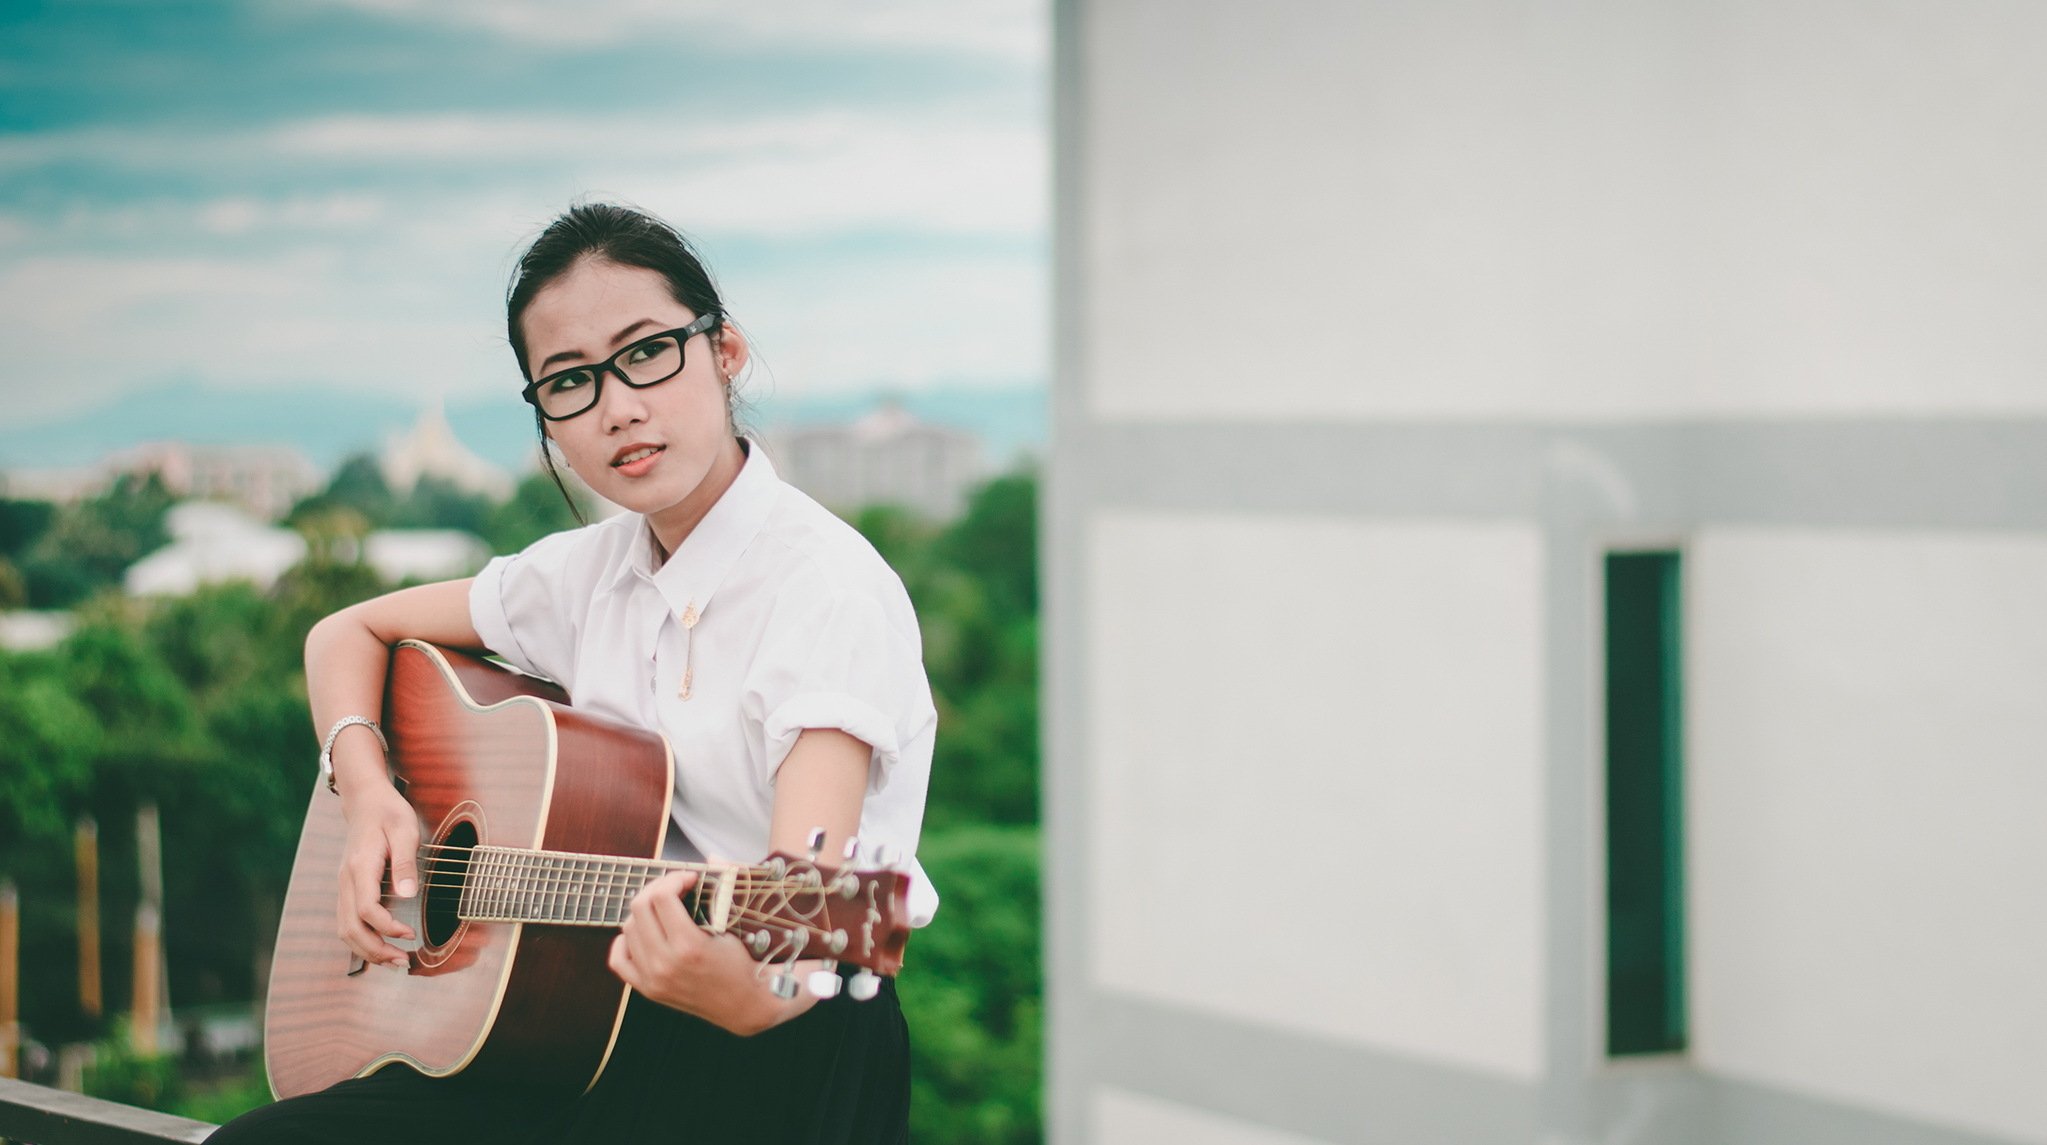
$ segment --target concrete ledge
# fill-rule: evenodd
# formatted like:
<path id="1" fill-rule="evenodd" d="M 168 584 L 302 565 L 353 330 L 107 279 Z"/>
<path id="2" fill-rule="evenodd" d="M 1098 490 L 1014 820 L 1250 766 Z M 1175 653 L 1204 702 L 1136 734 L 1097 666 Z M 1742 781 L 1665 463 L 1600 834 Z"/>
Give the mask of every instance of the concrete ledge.
<path id="1" fill-rule="evenodd" d="M 141 1145 L 162 1141 L 202 1142 L 216 1129 L 216 1125 L 0 1077 L 0 1138 L 32 1145 Z"/>

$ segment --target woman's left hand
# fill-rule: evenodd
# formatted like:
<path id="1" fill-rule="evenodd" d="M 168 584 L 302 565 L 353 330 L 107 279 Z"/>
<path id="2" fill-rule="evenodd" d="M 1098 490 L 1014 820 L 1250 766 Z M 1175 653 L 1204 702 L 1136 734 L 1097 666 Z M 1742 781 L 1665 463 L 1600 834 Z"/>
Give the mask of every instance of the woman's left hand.
<path id="1" fill-rule="evenodd" d="M 736 936 L 706 934 L 689 915 L 682 896 L 697 880 L 693 872 L 673 872 L 650 883 L 636 894 L 609 955 L 608 965 L 629 986 L 656 1002 L 696 1015 L 732 1033 L 748 1037 L 804 1013 L 816 1000 L 806 989 L 787 1002 L 774 996 L 754 959 L 749 956 Z"/>

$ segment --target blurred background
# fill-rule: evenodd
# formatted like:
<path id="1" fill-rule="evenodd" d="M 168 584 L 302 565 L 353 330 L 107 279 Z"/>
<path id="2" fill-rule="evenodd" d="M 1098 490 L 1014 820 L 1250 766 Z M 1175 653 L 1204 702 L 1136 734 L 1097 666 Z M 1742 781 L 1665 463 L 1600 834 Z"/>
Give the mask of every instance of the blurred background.
<path id="1" fill-rule="evenodd" d="M 0 685 L 0 861 L 20 887 L 24 1012 L 41 1076 L 213 1118 L 253 1098 L 243 1037 L 313 747 L 292 665 L 312 617 L 444 557 L 513 547 L 563 520 L 528 472 L 496 301 L 517 242 L 577 194 L 628 197 L 696 230 L 772 368 L 752 378 L 756 420 L 793 476 L 873 536 L 918 600 L 942 721 L 926 862 L 949 896 L 902 986 L 917 1036 L 918 1141 L 1757 1145 L 2044 1145 L 2047 1133 L 2047 409 L 2047 11 L 2016 3 L 1693 0 L 1532 6 L 1491 0 L 1057 0 L 1051 5 L 592 5 L 384 3 L 37 9 L 6 29 L 0 280 L 6 292 L 9 644 Z M 151 580 L 158 555 L 240 528 L 268 528 L 277 568 L 201 585 L 196 554 Z M 298 449 L 316 473 L 256 508 L 221 450 Z M 119 1022 L 169 982 L 153 1051 Z M 100 925 L 99 1010 L 80 1002 L 78 952 Z M 78 854 L 103 871 L 97 911 L 78 912 Z M 159 901 L 164 963 L 133 954 Z M 244 417 L 255 437 L 205 436 Z"/>
<path id="2" fill-rule="evenodd" d="M 271 934 L 315 766 L 298 649 L 313 619 L 399 583 L 458 576 L 573 521 L 552 484 L 537 475 L 534 430 L 504 333 L 503 292 L 516 252 L 571 201 L 628 201 L 673 221 L 694 239 L 759 354 L 742 383 L 746 419 L 788 477 L 864 529 L 903 576 L 919 608 L 944 734 L 921 857 L 947 894 L 946 922 L 921 931 L 904 1003 L 917 1034 L 917 1137 L 932 1141 L 1025 1141 L 1039 1137 L 1035 499 L 1047 425 L 1049 13 L 1034 2 L 738 3 L 126 2 L 114 0 L 0 8 L 0 541 L 0 881 L 15 888 L 0 920 L 0 1072 L 215 1122 L 268 1097 L 256 1050 Z"/>

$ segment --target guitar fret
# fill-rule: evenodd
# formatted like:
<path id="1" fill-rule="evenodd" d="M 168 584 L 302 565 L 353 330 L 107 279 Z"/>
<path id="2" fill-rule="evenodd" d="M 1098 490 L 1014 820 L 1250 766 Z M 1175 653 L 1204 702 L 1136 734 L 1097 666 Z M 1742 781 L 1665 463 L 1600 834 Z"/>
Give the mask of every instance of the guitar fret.
<path id="1" fill-rule="evenodd" d="M 631 895 L 630 880 L 630 865 L 620 861 L 618 876 L 612 891 L 609 914 L 612 921 L 622 923 L 625 916 L 625 905 Z"/>
<path id="2" fill-rule="evenodd" d="M 606 861 L 604 875 L 598 900 L 599 920 L 606 922 L 616 922 L 616 914 L 613 905 L 620 878 L 621 863 L 615 859 Z"/>
<path id="3" fill-rule="evenodd" d="M 483 917 L 491 914 L 493 905 L 492 898 L 491 867 L 495 857 L 493 852 L 478 847 L 472 854 L 471 876 L 475 884 L 475 896 L 476 916 Z"/>

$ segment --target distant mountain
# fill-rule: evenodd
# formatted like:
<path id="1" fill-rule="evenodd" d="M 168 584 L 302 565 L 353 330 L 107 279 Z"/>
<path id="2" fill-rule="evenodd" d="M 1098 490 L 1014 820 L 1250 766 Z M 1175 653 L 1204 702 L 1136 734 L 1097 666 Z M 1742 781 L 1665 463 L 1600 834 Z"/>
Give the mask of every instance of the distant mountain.
<path id="1" fill-rule="evenodd" d="M 176 440 L 205 445 L 252 444 L 294 446 L 321 467 L 331 467 L 350 454 L 379 449 L 388 435 L 412 427 L 422 409 L 378 398 L 326 389 L 240 391 L 171 384 L 139 391 L 87 411 L 26 426 L 0 425 L 0 469 L 70 468 L 92 464 L 112 452 L 150 441 Z M 988 390 L 958 386 L 922 391 L 882 391 L 790 399 L 770 397 L 754 403 L 753 427 L 762 432 L 852 420 L 883 401 L 892 399 L 923 420 L 966 430 L 982 437 L 988 460 L 1000 465 L 1021 452 L 1043 454 L 1049 431 L 1048 395 L 1040 384 L 1020 383 Z M 461 443 L 488 460 L 518 473 L 534 465 L 536 437 L 528 408 L 516 401 L 489 399 L 448 405 L 446 415 Z"/>

